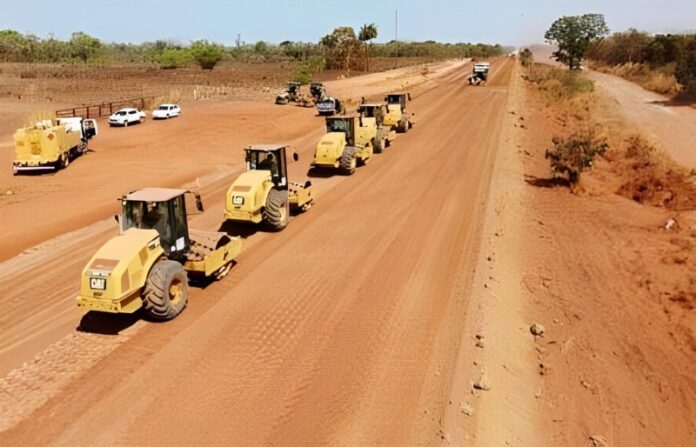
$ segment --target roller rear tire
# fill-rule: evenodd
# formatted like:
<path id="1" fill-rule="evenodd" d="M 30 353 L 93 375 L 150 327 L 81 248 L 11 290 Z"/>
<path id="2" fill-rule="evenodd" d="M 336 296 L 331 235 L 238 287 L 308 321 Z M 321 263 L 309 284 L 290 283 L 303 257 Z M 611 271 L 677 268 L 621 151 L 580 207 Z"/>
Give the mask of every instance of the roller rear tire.
<path id="1" fill-rule="evenodd" d="M 279 231 L 285 228 L 289 221 L 289 203 L 287 191 L 283 191 L 273 188 L 269 192 L 262 215 L 264 223 L 269 230 L 274 231 Z"/>
<path id="2" fill-rule="evenodd" d="M 343 151 L 340 161 L 340 169 L 343 174 L 347 175 L 351 175 L 355 172 L 357 165 L 356 148 L 351 146 L 346 146 Z"/>
<path id="3" fill-rule="evenodd" d="M 162 260 L 155 263 L 148 275 L 144 289 L 143 296 L 143 304 L 146 311 L 151 318 L 158 320 L 170 320 L 174 318 L 186 307 L 189 294 L 188 280 L 186 272 L 181 264 L 177 262 L 169 260 Z"/>

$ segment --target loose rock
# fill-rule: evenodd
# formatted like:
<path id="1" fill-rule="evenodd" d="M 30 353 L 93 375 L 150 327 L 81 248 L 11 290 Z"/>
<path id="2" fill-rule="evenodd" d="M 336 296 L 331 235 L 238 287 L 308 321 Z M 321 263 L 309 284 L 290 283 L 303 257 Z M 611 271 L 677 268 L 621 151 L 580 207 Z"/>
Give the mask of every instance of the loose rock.
<path id="1" fill-rule="evenodd" d="M 474 412 L 474 409 L 472 405 L 467 402 L 465 403 L 460 404 L 460 409 L 462 413 L 468 416 L 472 416 Z"/>
<path id="2" fill-rule="evenodd" d="M 473 387 L 478 390 L 487 391 L 491 389 L 492 385 L 489 378 L 487 376 L 484 372 L 482 372 L 479 378 L 475 383 L 474 381 Z"/>
<path id="3" fill-rule="evenodd" d="M 532 335 L 537 336 L 542 336 L 545 331 L 545 329 L 543 325 L 536 323 L 535 323 L 530 326 L 530 331 Z"/>
<path id="4" fill-rule="evenodd" d="M 606 438 L 602 436 L 597 435 L 593 435 L 589 437 L 589 438 L 592 443 L 593 447 L 607 447 L 608 445 Z"/>

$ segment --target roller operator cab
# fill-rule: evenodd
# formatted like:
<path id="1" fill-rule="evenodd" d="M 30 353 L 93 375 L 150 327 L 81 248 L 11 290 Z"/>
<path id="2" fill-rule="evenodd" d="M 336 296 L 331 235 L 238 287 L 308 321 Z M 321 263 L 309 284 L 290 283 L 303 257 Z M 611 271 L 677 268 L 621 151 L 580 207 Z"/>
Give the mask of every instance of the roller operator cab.
<path id="1" fill-rule="evenodd" d="M 287 145 L 255 145 L 245 148 L 246 172 L 240 175 L 233 183 L 228 190 L 225 204 L 225 218 L 232 221 L 262 223 L 271 231 L 279 231 L 286 227 L 289 221 L 290 211 L 304 211 L 310 208 L 314 202 L 313 191 L 309 180 L 303 184 L 290 182 L 288 178 L 286 151 Z M 293 152 L 293 160 L 299 160 L 297 154 Z"/>
<path id="2" fill-rule="evenodd" d="M 384 119 L 384 125 L 394 128 L 397 132 L 406 133 L 415 123 L 415 114 L 408 111 L 408 103 L 411 99 L 410 93 L 402 92 L 395 92 L 387 95 L 385 101 L 387 104 L 387 113 Z"/>
<path id="3" fill-rule="evenodd" d="M 198 211 L 203 212 L 203 207 L 199 195 L 185 190 L 157 188 L 147 188 L 132 192 L 121 198 L 122 212 L 118 219 L 120 224 L 120 234 L 105 243 L 90 260 L 82 272 L 80 291 L 77 301 L 78 306 L 92 311 L 116 313 L 132 313 L 142 308 L 152 319 L 167 320 L 176 317 L 186 306 L 189 293 L 188 278 L 195 276 L 220 279 L 228 273 L 236 256 L 241 250 L 241 239 L 224 233 L 189 230 L 185 197 L 193 194 Z"/>
<path id="4" fill-rule="evenodd" d="M 357 110 L 361 117 L 362 127 L 366 128 L 373 142 L 374 153 L 382 153 L 396 138 L 396 131 L 389 126 L 384 126 L 384 119 L 387 114 L 387 107 L 386 103 L 370 103 L 362 102 Z"/>
<path id="5" fill-rule="evenodd" d="M 374 138 L 369 128 L 363 126 L 362 117 L 358 115 L 339 115 L 326 118 L 327 133 L 321 139 L 316 148 L 312 166 L 316 168 L 331 168 L 340 170 L 343 174 L 350 175 L 354 173 L 358 164 L 367 164 L 373 155 Z"/>

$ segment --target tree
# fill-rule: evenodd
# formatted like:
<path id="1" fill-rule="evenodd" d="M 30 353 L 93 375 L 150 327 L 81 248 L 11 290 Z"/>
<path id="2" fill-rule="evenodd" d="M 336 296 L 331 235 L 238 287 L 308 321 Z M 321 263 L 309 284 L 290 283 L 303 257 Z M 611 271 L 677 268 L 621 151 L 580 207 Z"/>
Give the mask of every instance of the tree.
<path id="1" fill-rule="evenodd" d="M 167 48 L 154 58 L 155 62 L 157 62 L 162 69 L 174 69 L 186 66 L 191 60 L 191 54 L 187 49 Z"/>
<path id="2" fill-rule="evenodd" d="M 359 46 L 359 42 L 356 37 L 354 29 L 351 27 L 336 27 L 332 33 L 323 37 L 320 42 L 320 44 L 328 48 L 333 56 L 333 60 L 341 62 L 344 68 L 350 73 L 350 64 L 352 56 L 355 52 L 357 47 Z"/>
<path id="3" fill-rule="evenodd" d="M 545 33 L 545 39 L 550 43 L 559 47 L 553 54 L 557 61 L 567 64 L 570 69 L 579 69 L 581 61 L 588 46 L 591 42 L 607 35 L 609 31 L 602 14 L 587 14 L 579 16 L 565 16 L 556 20 Z"/>
<path id="4" fill-rule="evenodd" d="M 223 48 L 219 45 L 205 40 L 193 41 L 190 48 L 191 54 L 195 61 L 199 64 L 202 69 L 212 70 L 223 57 Z"/>
<path id="5" fill-rule="evenodd" d="M 684 88 L 685 92 L 696 92 L 696 36 L 689 36 L 683 47 L 682 54 L 675 70 L 675 75 L 678 81 Z"/>
<path id="6" fill-rule="evenodd" d="M 365 49 L 366 71 L 369 71 L 369 42 L 374 39 L 378 37 L 378 31 L 376 26 L 373 22 L 372 24 L 364 24 L 361 28 L 359 32 L 358 39 L 365 44 Z"/>
<path id="7" fill-rule="evenodd" d="M 72 57 L 78 58 L 84 62 L 87 62 L 89 58 L 96 54 L 102 46 L 101 42 L 96 38 L 89 35 L 83 32 L 73 32 L 70 40 L 68 43 L 70 53 Z"/>

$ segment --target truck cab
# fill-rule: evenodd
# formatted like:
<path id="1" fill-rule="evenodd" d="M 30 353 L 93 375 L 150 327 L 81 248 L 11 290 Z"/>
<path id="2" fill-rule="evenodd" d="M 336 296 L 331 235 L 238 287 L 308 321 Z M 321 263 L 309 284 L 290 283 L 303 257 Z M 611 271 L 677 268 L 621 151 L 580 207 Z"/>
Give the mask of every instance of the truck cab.
<path id="1" fill-rule="evenodd" d="M 414 125 L 414 115 L 407 110 L 407 105 L 411 98 L 410 93 L 404 92 L 394 92 L 389 94 L 385 97 L 385 101 L 387 104 L 387 113 L 384 119 L 384 125 L 392 127 L 398 132 L 406 133 Z"/>

